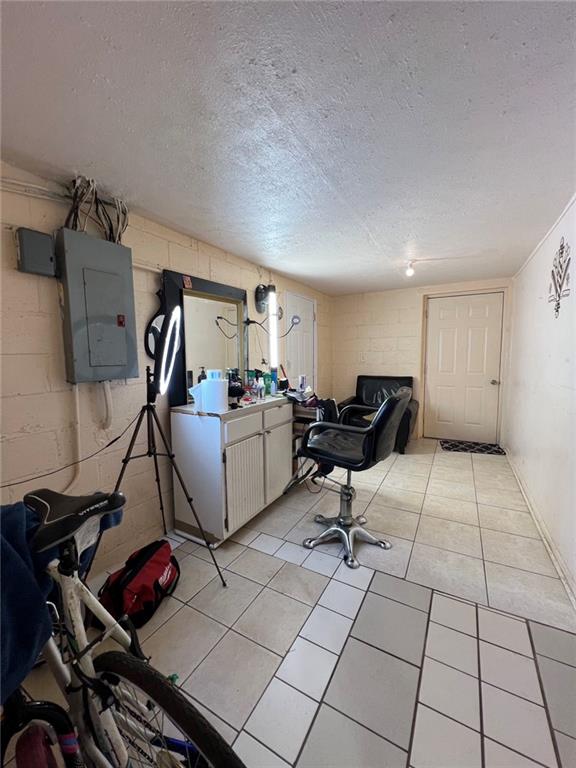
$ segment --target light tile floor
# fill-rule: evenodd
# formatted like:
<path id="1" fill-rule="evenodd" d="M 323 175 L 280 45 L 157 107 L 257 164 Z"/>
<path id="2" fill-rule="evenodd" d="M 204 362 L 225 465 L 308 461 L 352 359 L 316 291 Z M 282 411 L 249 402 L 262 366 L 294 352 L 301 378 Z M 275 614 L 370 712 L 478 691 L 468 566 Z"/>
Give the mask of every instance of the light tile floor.
<path id="1" fill-rule="evenodd" d="M 378 766 L 413 768 L 570 768 L 576 764 L 576 626 L 576 614 L 527 509 L 506 458 L 441 452 L 433 440 L 413 442 L 407 455 L 393 457 L 353 479 L 358 491 L 355 514 L 365 510 L 369 528 L 395 544 L 390 552 L 366 545 L 358 550 L 362 568 L 352 571 L 340 562 L 341 546 L 330 543 L 311 553 L 300 545 L 303 538 L 320 530 L 313 514 L 337 514 L 337 495 L 298 489 L 272 506 L 216 551 L 229 585 L 224 591 L 203 547 L 172 537 L 183 573 L 175 597 L 167 599 L 149 624 L 139 632 L 145 650 L 163 673 L 178 673 L 180 684 L 251 768 L 374 768 Z"/>
<path id="2" fill-rule="evenodd" d="M 380 537 L 389 539 L 395 545 L 389 553 L 362 543 L 358 549 L 360 561 L 366 566 L 485 605 L 576 632 L 576 613 L 529 512 L 515 477 L 505 456 L 476 455 L 443 451 L 435 439 L 411 442 L 407 455 L 395 455 L 368 471 L 354 474 L 353 484 L 357 491 L 354 514 L 364 513 L 368 519 L 367 528 Z M 235 542 L 332 577 L 336 569 L 336 562 L 325 555 L 339 557 L 343 551 L 337 543 L 323 544 L 311 554 L 301 546 L 302 540 L 324 530 L 314 519 L 315 514 L 337 515 L 339 502 L 336 494 L 313 487 L 317 495 L 304 488 L 297 489 L 281 499 L 232 537 Z M 337 470 L 332 476 L 341 480 L 345 473 Z"/>
<path id="3" fill-rule="evenodd" d="M 576 749 L 576 634 L 520 618 L 364 567 L 355 572 L 338 568 L 332 578 L 281 560 L 279 568 L 265 586 L 244 576 L 253 588 L 239 593 L 252 601 L 236 618 L 226 609 L 223 624 L 221 596 L 227 593 L 215 578 L 185 605 L 171 597 L 162 607 L 167 621 L 144 640 L 144 650 L 165 673 L 178 672 L 184 689 L 242 757 L 248 768 L 302 767 L 311 768 L 374 768 L 378 766 L 422 768 L 572 768 Z M 226 568 L 229 589 L 237 590 L 237 574 Z M 186 636 L 189 654 L 180 641 Z M 194 553 L 184 555 L 195 565 Z"/>

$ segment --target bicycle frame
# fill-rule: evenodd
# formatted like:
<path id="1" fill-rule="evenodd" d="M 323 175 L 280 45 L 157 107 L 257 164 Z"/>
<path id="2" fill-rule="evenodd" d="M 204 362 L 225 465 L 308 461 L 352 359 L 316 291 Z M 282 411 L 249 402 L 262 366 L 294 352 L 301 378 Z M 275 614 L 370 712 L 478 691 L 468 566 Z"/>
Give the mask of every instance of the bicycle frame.
<path id="1" fill-rule="evenodd" d="M 89 644 L 82 615 L 82 604 L 104 625 L 104 632 L 99 642 L 112 636 L 127 652 L 131 645 L 131 637 L 106 610 L 80 579 L 76 570 L 72 574 L 62 573 L 59 560 L 50 562 L 47 571 L 59 587 L 61 596 L 64 624 L 68 636 L 73 638 L 76 652 L 80 656 L 76 662 L 72 656 L 70 661 L 64 661 L 53 636 L 44 647 L 44 655 L 51 671 L 69 706 L 70 718 L 77 729 L 82 752 L 95 768 L 114 768 L 98 745 L 107 745 L 107 749 L 120 766 L 128 766 L 128 753 L 113 716 L 109 709 L 98 711 L 99 698 L 90 690 L 85 678 L 94 679 L 96 675 L 92 658 L 92 648 L 86 650 Z"/>

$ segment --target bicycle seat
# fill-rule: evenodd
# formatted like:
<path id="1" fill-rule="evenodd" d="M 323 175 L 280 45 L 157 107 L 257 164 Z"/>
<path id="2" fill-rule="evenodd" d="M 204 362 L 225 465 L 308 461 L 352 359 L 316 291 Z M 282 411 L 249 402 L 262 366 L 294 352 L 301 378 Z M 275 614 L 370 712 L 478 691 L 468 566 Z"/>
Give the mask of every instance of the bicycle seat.
<path id="1" fill-rule="evenodd" d="M 102 492 L 97 492 L 88 496 L 72 496 L 58 493 L 48 489 L 40 489 L 24 495 L 24 504 L 37 513 L 41 522 L 31 541 L 31 546 L 34 551 L 41 552 L 62 542 L 72 537 L 77 530 L 91 517 L 116 512 L 126 504 L 126 498 L 120 493 L 107 494 Z"/>

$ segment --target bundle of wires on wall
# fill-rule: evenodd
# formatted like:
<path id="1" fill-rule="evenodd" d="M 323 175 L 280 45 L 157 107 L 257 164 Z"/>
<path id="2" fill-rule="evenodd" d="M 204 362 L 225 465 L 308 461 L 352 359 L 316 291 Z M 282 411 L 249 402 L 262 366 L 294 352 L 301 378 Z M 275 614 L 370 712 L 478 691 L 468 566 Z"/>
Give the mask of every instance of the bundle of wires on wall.
<path id="1" fill-rule="evenodd" d="M 105 239 L 115 243 L 121 243 L 122 236 L 128 225 L 128 209 L 124 202 L 118 198 L 106 199 L 99 194 L 94 180 L 79 175 L 73 181 L 69 189 L 72 202 L 65 223 L 65 227 L 76 230 L 85 231 L 89 219 L 96 223 L 103 232 Z"/>

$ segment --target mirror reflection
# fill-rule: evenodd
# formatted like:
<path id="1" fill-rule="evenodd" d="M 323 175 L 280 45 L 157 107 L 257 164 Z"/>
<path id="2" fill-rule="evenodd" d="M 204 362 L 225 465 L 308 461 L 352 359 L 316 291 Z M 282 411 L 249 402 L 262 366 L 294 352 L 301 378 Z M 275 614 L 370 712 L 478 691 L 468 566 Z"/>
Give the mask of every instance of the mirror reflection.
<path id="1" fill-rule="evenodd" d="M 242 305 L 237 302 L 184 294 L 183 301 L 187 379 L 189 386 L 204 377 L 204 372 L 213 369 L 221 370 L 224 377 L 229 369 L 238 369 L 242 372 L 243 365 L 241 356 L 243 327 L 242 320 Z"/>

